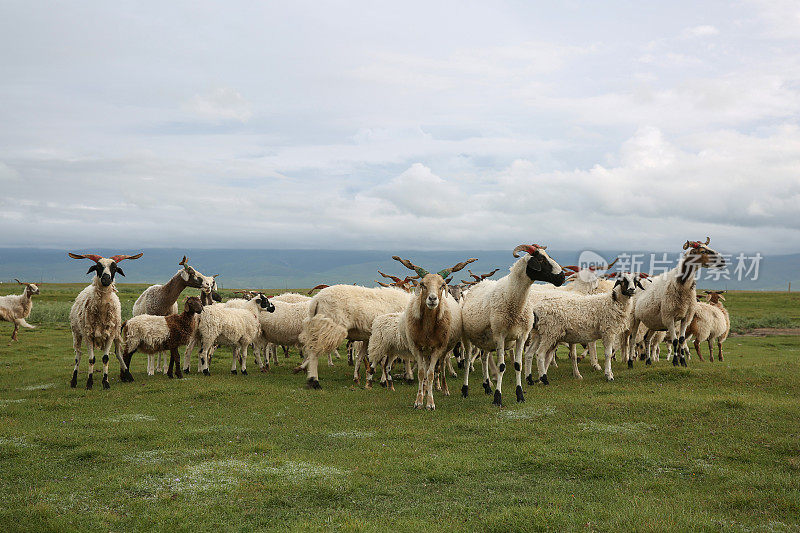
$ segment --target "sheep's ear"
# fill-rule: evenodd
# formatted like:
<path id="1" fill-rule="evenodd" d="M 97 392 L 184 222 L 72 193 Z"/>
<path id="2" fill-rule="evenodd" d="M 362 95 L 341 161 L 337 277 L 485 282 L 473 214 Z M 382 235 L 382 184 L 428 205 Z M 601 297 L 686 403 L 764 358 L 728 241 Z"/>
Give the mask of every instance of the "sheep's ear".
<path id="1" fill-rule="evenodd" d="M 124 277 L 125 277 L 125 275 L 122 269 L 118 267 L 116 269 L 116 273 Z"/>
<path id="2" fill-rule="evenodd" d="M 88 269 L 87 274 L 89 274 L 94 271 L 98 271 L 99 274 L 99 265 L 97 264 L 95 264 Z"/>
<path id="3" fill-rule="evenodd" d="M 643 290 L 644 290 L 644 286 L 641 283 L 638 278 L 634 278 L 634 284 Z"/>
<path id="4" fill-rule="evenodd" d="M 622 278 L 618 278 L 615 283 L 614 286 L 615 287 L 622 284 Z"/>

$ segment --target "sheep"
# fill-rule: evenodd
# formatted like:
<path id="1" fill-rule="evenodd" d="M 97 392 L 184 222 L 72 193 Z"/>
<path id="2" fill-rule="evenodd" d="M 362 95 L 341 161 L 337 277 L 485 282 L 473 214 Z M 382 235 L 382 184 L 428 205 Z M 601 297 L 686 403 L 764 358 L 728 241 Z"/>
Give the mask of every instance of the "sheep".
<path id="1" fill-rule="evenodd" d="M 369 364 L 365 382 L 368 389 L 372 387 L 372 377 L 377 364 L 381 363 L 383 367 L 381 381 L 388 389 L 394 391 L 393 379 L 391 373 L 391 367 L 394 361 L 399 358 L 410 362 L 413 355 L 409 348 L 404 329 L 404 323 L 401 324 L 401 311 L 377 316 L 374 320 L 371 328 L 372 333 L 369 339 L 367 352 Z"/>
<path id="2" fill-rule="evenodd" d="M 202 291 L 210 292 L 217 276 L 205 276 L 188 264 L 185 254 L 179 264 L 182 268 L 172 276 L 170 280 L 163 285 L 159 284 L 148 287 L 137 299 L 134 304 L 132 314 L 136 316 L 144 314 L 165 316 L 178 313 L 177 301 L 184 289 L 188 287 L 201 289 Z M 157 354 L 147 353 L 147 375 L 152 375 L 160 370 L 162 366 L 162 353 Z M 166 359 L 163 363 L 163 371 L 167 371 Z M 153 363 L 154 355 L 156 355 L 155 369 Z"/>
<path id="3" fill-rule="evenodd" d="M 613 381 L 614 377 L 611 368 L 611 358 L 614 348 L 618 346 L 626 329 L 632 306 L 631 298 L 634 294 L 636 287 L 643 288 L 638 277 L 628 273 L 624 273 L 619 276 L 611 293 L 605 293 L 594 295 L 581 295 L 552 292 L 533 305 L 536 338 L 528 355 L 529 359 L 535 355 L 541 383 L 548 385 L 547 370 L 549 362 L 548 354 L 552 352 L 560 341 L 572 344 L 587 343 L 602 339 L 605 350 L 605 373 L 607 380 Z M 577 374 L 577 360 L 573 358 L 573 372 Z"/>
<path id="4" fill-rule="evenodd" d="M 21 282 L 15 278 L 18 284 L 26 286 L 21 295 L 14 295 L 0 296 L 0 320 L 14 323 L 14 328 L 11 337 L 11 342 L 17 341 L 17 334 L 20 326 L 30 329 L 35 329 L 35 327 L 26 321 L 30 314 L 32 309 L 32 296 L 40 294 L 39 287 L 35 284 Z"/>
<path id="5" fill-rule="evenodd" d="M 287 292 L 270 298 L 271 302 L 280 301 L 288 303 L 309 302 L 312 298 L 309 296 L 293 292 Z M 270 344 L 267 348 L 269 352 L 265 357 L 268 363 L 270 356 L 277 365 L 277 345 Z M 281 345 L 285 358 L 289 358 L 289 345 Z M 300 355 L 302 358 L 303 353 L 301 348 L 300 351 Z M 329 364 L 333 364 L 332 363 L 329 356 Z"/>
<path id="6" fill-rule="evenodd" d="M 262 368 L 263 372 L 268 369 L 271 357 L 275 364 L 278 364 L 275 348 L 279 346 L 286 347 L 300 345 L 299 336 L 302 330 L 303 322 L 308 315 L 310 301 L 301 301 L 294 303 L 286 302 L 275 297 L 270 299 L 275 308 L 274 313 L 267 314 L 263 313 L 259 314 L 260 328 L 260 333 L 255 342 L 254 353 L 264 352 L 265 364 Z M 329 365 L 333 364 L 329 353 Z"/>
<path id="7" fill-rule="evenodd" d="M 122 382 L 134 380 L 123 359 L 120 348 L 121 305 L 116 293 L 114 279 L 116 274 L 125 275 L 118 263 L 124 260 L 138 259 L 143 253 L 132 255 L 117 255 L 107 258 L 94 254 L 76 254 L 69 252 L 69 256 L 74 259 L 90 259 L 95 263 L 86 273 L 96 272 L 92 283 L 80 292 L 70 310 L 70 322 L 75 353 L 75 364 L 70 386 L 75 389 L 81 355 L 81 344 L 85 341 L 89 356 L 89 368 L 86 389 L 92 389 L 95 359 L 94 348 L 99 346 L 103 351 L 103 372 L 102 385 L 104 389 L 110 388 L 108 377 L 108 354 L 113 343 L 121 369 L 120 378 Z"/>
<path id="8" fill-rule="evenodd" d="M 519 258 L 509 269 L 509 274 L 498 280 L 485 279 L 473 286 L 465 296 L 462 304 L 463 340 L 466 353 L 470 353 L 473 345 L 488 352 L 483 364 L 484 389 L 488 395 L 491 391 L 488 369 L 489 351 L 496 349 L 499 363 L 496 388 L 493 401 L 493 405 L 502 406 L 502 381 L 505 369 L 505 349 L 508 343 L 515 343 L 515 369 L 517 376 L 516 394 L 518 403 L 524 401 L 521 383 L 521 369 L 523 346 L 533 323 L 533 315 L 528 302 L 528 294 L 534 281 L 541 280 L 559 286 L 564 283 L 565 274 L 560 265 L 548 256 L 543 246 L 521 244 L 512 251 L 513 256 Z M 467 398 L 470 365 L 466 363 L 462 395 Z M 520 257 L 519 251 L 525 251 L 528 255 Z"/>
<path id="9" fill-rule="evenodd" d="M 370 288 L 353 285 L 334 285 L 322 289 L 311 301 L 308 315 L 303 324 L 303 329 L 299 338 L 307 355 L 303 363 L 294 369 L 296 373 L 306 369 L 308 387 L 315 389 L 321 388 L 317 369 L 319 356 L 333 351 L 346 339 L 357 341 L 369 341 L 372 323 L 377 316 L 388 313 L 402 311 L 411 297 L 408 293 L 396 288 Z M 354 382 L 359 383 L 359 365 L 365 357 L 366 345 L 362 345 L 356 356 L 354 375 Z"/>
<path id="10" fill-rule="evenodd" d="M 643 323 L 652 331 L 667 330 L 674 354 L 673 365 L 686 366 L 686 356 L 688 352 L 685 334 L 694 313 L 695 303 L 696 274 L 699 268 L 724 268 L 725 259 L 717 252 L 707 246 L 711 239 L 707 237 L 706 242 L 688 241 L 682 246 L 685 252 L 680 258 L 677 266 L 668 272 L 652 278 L 652 285 L 635 301 L 632 326 L 630 330 L 633 334 L 637 332 L 639 323 Z M 633 359 L 634 342 L 629 342 L 628 361 Z M 647 359 L 652 359 L 649 352 Z"/>
<path id="11" fill-rule="evenodd" d="M 405 337 L 408 349 L 416 359 L 419 385 L 414 407 L 421 410 L 424 398 L 428 410 L 435 410 L 435 404 L 433 396 L 434 375 L 441 358 L 445 395 L 449 395 L 446 383 L 444 358 L 455 346 L 460 339 L 462 329 L 460 306 L 447 290 L 446 279 L 454 272 L 461 270 L 468 264 L 477 260 L 473 258 L 433 274 L 405 259 L 393 255 L 395 260 L 417 273 L 420 278 L 417 289 L 398 318 L 400 334 Z"/>
<path id="12" fill-rule="evenodd" d="M 173 367 L 179 380 L 182 376 L 178 347 L 186 345 L 194 334 L 197 324 L 196 316 L 202 312 L 203 308 L 200 298 L 194 296 L 185 298 L 184 311 L 180 314 L 171 314 L 166 316 L 145 314 L 135 316 L 123 323 L 122 330 L 125 341 L 123 356 L 125 364 L 129 369 L 132 356 L 137 350 L 147 354 L 151 354 L 167 350 L 170 351 L 171 357 L 167 374 L 169 378 L 173 378 Z"/>
<path id="13" fill-rule="evenodd" d="M 722 344 L 728 337 L 730 330 L 730 319 L 727 311 L 720 302 L 725 300 L 722 294 L 726 291 L 705 291 L 708 298 L 708 303 L 699 301 L 696 305 L 695 314 L 687 330 L 687 336 L 694 336 L 693 343 L 698 357 L 703 360 L 700 348 L 700 342 L 707 341 L 709 349 L 709 358 L 713 363 L 713 350 L 712 341 L 716 339 L 718 350 L 718 360 L 723 362 Z"/>
<path id="14" fill-rule="evenodd" d="M 274 312 L 275 307 L 262 293 L 259 296 L 247 302 L 242 308 L 230 307 L 226 304 L 209 305 L 204 308 L 197 327 L 196 334 L 200 341 L 200 365 L 202 372 L 206 375 L 210 375 L 209 366 L 209 356 L 213 347 L 217 345 L 227 345 L 233 347 L 231 374 L 237 374 L 236 368 L 237 360 L 241 361 L 241 370 L 243 375 L 247 375 L 246 365 L 247 347 L 252 344 L 260 331 L 259 314 L 263 311 Z"/>

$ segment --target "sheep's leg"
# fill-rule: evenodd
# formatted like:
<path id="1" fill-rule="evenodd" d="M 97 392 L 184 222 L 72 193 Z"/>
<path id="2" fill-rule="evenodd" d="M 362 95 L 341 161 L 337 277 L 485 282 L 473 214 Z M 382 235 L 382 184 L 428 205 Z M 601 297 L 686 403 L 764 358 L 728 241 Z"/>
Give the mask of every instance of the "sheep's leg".
<path id="1" fill-rule="evenodd" d="M 516 382 L 516 386 L 515 390 L 517 403 L 526 401 L 525 400 L 521 382 L 522 384 L 522 366 L 524 350 L 525 337 L 521 337 L 517 339 L 514 355 L 514 365 Z"/>
<path id="2" fill-rule="evenodd" d="M 673 366 L 678 366 L 683 358 L 681 349 L 679 345 L 679 340 L 678 335 L 679 325 L 678 321 L 671 321 L 667 328 L 669 337 L 672 345 L 673 351 L 673 358 L 672 360 Z M 685 365 L 685 359 L 684 362 Z"/>
<path id="3" fill-rule="evenodd" d="M 111 339 L 107 341 L 105 347 L 104 345 L 102 360 L 103 368 L 102 387 L 109 390 L 110 386 L 108 375 L 109 365 L 109 354 L 114 343 L 116 339 Z"/>
<path id="4" fill-rule="evenodd" d="M 461 392 L 464 398 L 468 397 L 469 383 L 469 375 L 472 368 L 472 346 L 470 342 L 465 341 L 464 348 L 465 357 L 464 374 L 464 379 Z"/>
<path id="5" fill-rule="evenodd" d="M 333 352 L 329 352 L 328 355 L 328 365 L 329 367 L 333 367 L 334 365 L 332 356 L 333 354 Z M 337 350 L 337 354 L 338 356 L 338 352 Z M 365 360 L 366 362 L 366 359 Z"/>
<path id="6" fill-rule="evenodd" d="M 710 336 L 707 340 L 707 342 L 709 350 L 709 358 L 710 362 L 713 362 L 713 344 L 712 339 Z"/>
<path id="7" fill-rule="evenodd" d="M 596 340 L 588 345 L 588 350 L 590 359 L 590 363 L 593 368 L 598 371 L 602 371 L 602 368 L 598 362 L 597 353 Z"/>
<path id="8" fill-rule="evenodd" d="M 532 364 L 533 360 L 536 355 L 539 345 L 540 341 L 540 337 L 537 335 L 532 341 L 529 346 L 525 354 L 525 365 L 524 372 L 526 376 L 526 380 L 529 385 L 534 385 L 535 381 L 532 377 Z"/>
<path id="9" fill-rule="evenodd" d="M 422 357 L 419 353 L 415 353 L 417 361 L 418 386 L 418 390 L 416 398 L 414 404 L 414 409 L 421 409 L 423 405 L 423 401 L 425 392 L 424 386 L 426 381 L 426 377 L 423 362 Z"/>
<path id="10" fill-rule="evenodd" d="M 19 328 L 19 323 L 18 325 L 15 321 L 14 326 L 14 327 L 11 338 L 12 343 L 13 341 L 17 341 L 17 335 Z"/>
<path id="11" fill-rule="evenodd" d="M 232 347 L 232 359 L 231 374 L 237 374 L 237 363 L 240 359 L 239 348 L 237 344 Z"/>
<path id="12" fill-rule="evenodd" d="M 537 348 L 536 354 L 537 368 L 539 375 L 539 381 L 546 385 L 550 384 L 547 375 L 546 357 L 550 349 L 545 341 L 540 338 Z"/>
<path id="13" fill-rule="evenodd" d="M 208 356 L 208 352 L 211 350 L 211 345 L 206 346 L 201 340 L 201 342 L 198 354 L 198 373 L 201 372 L 206 376 L 210 375 Z"/>
<path id="14" fill-rule="evenodd" d="M 570 344 L 569 349 L 569 356 L 571 360 L 572 364 L 573 376 L 575 379 L 582 380 L 582 376 L 579 371 L 578 367 L 577 354 L 577 344 Z"/>
<path id="15" fill-rule="evenodd" d="M 95 360 L 94 353 L 94 346 L 91 340 L 87 344 L 87 350 L 89 357 L 89 368 L 86 386 L 86 390 L 92 389 L 93 383 L 93 376 Z"/>
<path id="16" fill-rule="evenodd" d="M 610 339 L 603 339 L 605 350 L 605 376 L 608 381 L 613 381 L 614 378 L 611 366 L 611 360 L 613 352 L 613 345 Z"/>
<path id="17" fill-rule="evenodd" d="M 354 383 L 359 385 L 360 381 L 360 368 L 362 361 L 366 361 L 367 357 L 367 342 L 363 342 L 359 345 L 354 364 Z"/>
<path id="18" fill-rule="evenodd" d="M 245 343 L 239 350 L 241 357 L 240 364 L 241 368 L 241 372 L 243 375 L 247 375 L 247 361 L 248 351 L 249 345 Z"/>
<path id="19" fill-rule="evenodd" d="M 184 354 L 183 372 L 186 374 L 190 374 L 190 362 L 191 352 L 194 347 L 195 343 L 194 334 L 189 340 L 185 349 Z"/>
<path id="20" fill-rule="evenodd" d="M 723 361 L 722 341 L 718 338 L 717 340 L 718 354 L 718 359 L 720 362 Z"/>
<path id="21" fill-rule="evenodd" d="M 681 349 L 680 354 L 681 358 L 680 362 L 681 366 L 688 366 L 686 361 L 689 355 L 690 355 L 686 337 L 686 331 L 695 313 L 691 313 L 690 315 L 680 320 L 679 327 L 679 344 Z"/>
<path id="22" fill-rule="evenodd" d="M 283 351 L 284 355 L 285 358 L 289 358 L 289 347 L 285 345 L 282 345 L 281 347 Z M 275 356 L 276 362 L 277 364 L 277 347 L 276 345 Z"/>
<path id="23" fill-rule="evenodd" d="M 452 361 L 452 357 L 450 353 L 447 353 L 445 356 L 447 370 L 452 378 L 456 378 L 457 377 L 457 373 L 453 367 Z"/>
<path id="24" fill-rule="evenodd" d="M 493 400 L 492 404 L 497 406 L 502 407 L 502 383 L 505 370 L 505 338 L 503 337 L 496 339 L 496 348 L 498 359 L 498 373 Z"/>
<path id="25" fill-rule="evenodd" d="M 260 370 L 264 371 L 264 365 L 263 361 L 261 357 L 261 347 L 259 346 L 257 347 L 255 343 L 251 345 L 253 350 L 253 355 L 255 362 L 260 369 Z"/>
<path id="26" fill-rule="evenodd" d="M 384 368 L 384 372 L 386 381 L 386 389 L 393 391 L 395 390 L 393 383 L 393 379 L 391 373 L 391 368 L 393 364 L 397 357 L 395 355 L 386 365 Z"/>
<path id="27" fill-rule="evenodd" d="M 632 322 L 630 331 L 625 352 L 623 356 L 629 368 L 633 368 L 633 360 L 635 359 L 636 343 L 636 338 L 638 331 L 640 321 L 634 317 Z"/>
<path id="28" fill-rule="evenodd" d="M 704 361 L 700 349 L 700 343 L 697 337 L 696 336 L 693 340 L 693 344 L 698 357 L 700 361 Z"/>
<path id="29" fill-rule="evenodd" d="M 77 380 L 79 365 L 81 358 L 81 348 L 82 340 L 81 336 L 74 333 L 74 340 L 73 344 L 75 353 L 75 364 L 70 384 L 73 389 L 77 386 Z"/>
<path id="30" fill-rule="evenodd" d="M 432 353 L 430 359 L 425 378 L 428 384 L 426 389 L 427 395 L 426 409 L 431 410 L 435 410 L 435 404 L 434 400 L 432 383 L 434 379 L 434 376 L 439 359 L 437 355 Z"/>
<path id="31" fill-rule="evenodd" d="M 167 375 L 170 379 L 173 377 L 173 369 L 177 378 L 179 379 L 183 378 L 180 366 L 179 353 L 177 347 L 175 347 L 170 349 L 170 360 Z"/>

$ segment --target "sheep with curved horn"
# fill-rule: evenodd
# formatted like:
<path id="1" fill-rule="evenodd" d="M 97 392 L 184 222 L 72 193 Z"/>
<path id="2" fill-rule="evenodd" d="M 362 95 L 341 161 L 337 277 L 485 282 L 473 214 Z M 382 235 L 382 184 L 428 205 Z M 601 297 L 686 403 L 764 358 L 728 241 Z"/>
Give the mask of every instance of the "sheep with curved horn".
<path id="1" fill-rule="evenodd" d="M 85 341 L 89 355 L 89 368 L 86 389 L 92 389 L 95 359 L 94 354 L 95 347 L 103 349 L 103 375 L 102 382 L 103 388 L 109 388 L 108 373 L 109 352 L 113 343 L 121 367 L 120 380 L 125 381 L 134 381 L 120 351 L 121 305 L 115 289 L 114 279 L 117 274 L 124 276 L 124 272 L 118 265 L 121 261 L 138 259 L 143 253 L 132 255 L 117 255 L 107 258 L 94 254 L 76 254 L 69 252 L 69 256 L 74 259 L 89 259 L 95 263 L 86 273 L 96 272 L 92 282 L 77 297 L 70 310 L 70 318 L 75 354 L 75 364 L 70 385 L 76 388 L 78 371 L 81 357 L 81 345 Z"/>
<path id="2" fill-rule="evenodd" d="M 521 244 L 514 248 L 512 255 L 518 259 L 509 269 L 509 274 L 498 280 L 485 279 L 469 289 L 462 304 L 463 338 L 466 353 L 470 353 L 473 345 L 488 352 L 483 364 L 484 388 L 487 394 L 491 393 L 488 369 L 489 352 L 496 349 L 499 363 L 497 381 L 493 403 L 502 406 L 502 381 L 505 369 L 505 350 L 508 344 L 515 343 L 515 369 L 517 376 L 516 396 L 518 402 L 524 401 L 521 383 L 521 368 L 524 343 L 533 324 L 534 318 L 528 299 L 528 294 L 534 281 L 544 281 L 560 287 L 564 282 L 565 274 L 561 266 L 547 255 L 545 246 Z M 466 363 L 462 396 L 467 397 L 470 365 Z M 527 254 L 520 257 L 519 252 Z"/>
<path id="3" fill-rule="evenodd" d="M 17 334 L 20 326 L 30 329 L 35 329 L 35 327 L 26 321 L 30 314 L 32 309 L 32 296 L 40 294 L 39 287 L 35 284 L 22 282 L 15 278 L 16 283 L 26 286 L 21 295 L 14 295 L 0 296 L 0 321 L 12 322 L 14 326 L 10 342 L 17 341 Z"/>

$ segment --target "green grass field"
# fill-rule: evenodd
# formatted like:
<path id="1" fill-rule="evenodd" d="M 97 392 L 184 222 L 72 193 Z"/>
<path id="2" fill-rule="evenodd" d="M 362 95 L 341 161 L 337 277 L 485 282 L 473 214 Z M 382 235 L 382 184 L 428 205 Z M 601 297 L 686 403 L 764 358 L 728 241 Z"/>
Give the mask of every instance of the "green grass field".
<path id="1" fill-rule="evenodd" d="M 20 332 L 20 342 L 7 347 L 12 325 L 0 322 L 0 531 L 79 531 L 160 530 L 201 531 L 308 530 L 625 531 L 629 530 L 800 531 L 800 336 L 734 337 L 727 340 L 724 363 L 691 361 L 687 370 L 662 361 L 649 368 L 639 363 L 631 370 L 616 362 L 613 384 L 582 362 L 583 381 L 575 381 L 566 362 L 550 372 L 551 386 L 526 387 L 526 404 L 513 403 L 513 379 L 506 379 L 506 407 L 498 410 L 476 385 L 469 398 L 437 396 L 435 413 L 411 409 L 416 387 L 398 384 L 396 392 L 355 388 L 345 358 L 332 368 L 321 365 L 322 391 L 306 390 L 303 376 L 289 372 L 299 359 L 295 353 L 267 374 L 229 375 L 230 351 L 217 351 L 209 378 L 192 373 L 182 381 L 144 375 L 145 356 L 133 356 L 134 384 L 119 383 L 116 359 L 111 357 L 111 390 L 84 390 L 85 366 L 81 368 L 79 389 L 69 389 L 73 356 L 67 317 L 70 301 L 83 285 L 47 285 L 36 299 L 30 322 L 41 327 Z M 732 316 L 757 322 L 787 314 L 794 328 L 799 322 L 797 295 L 782 293 L 731 293 L 728 300 Z M 141 286 L 121 286 L 120 295 L 127 313 Z M 461 385 L 454 379 L 450 387 L 455 393 Z"/>

